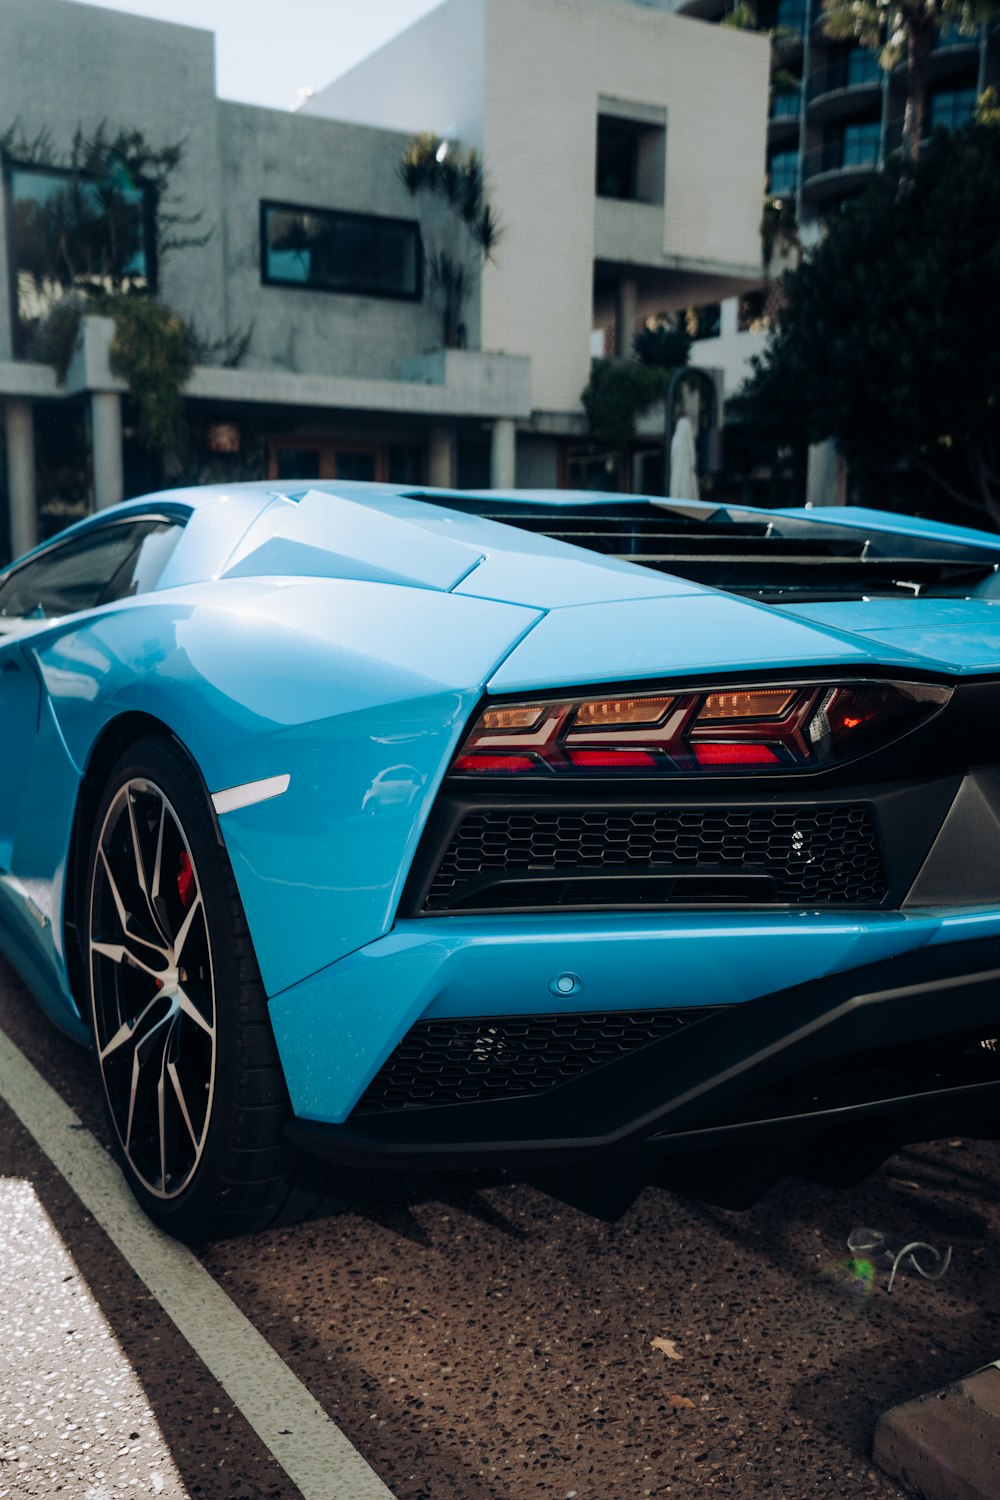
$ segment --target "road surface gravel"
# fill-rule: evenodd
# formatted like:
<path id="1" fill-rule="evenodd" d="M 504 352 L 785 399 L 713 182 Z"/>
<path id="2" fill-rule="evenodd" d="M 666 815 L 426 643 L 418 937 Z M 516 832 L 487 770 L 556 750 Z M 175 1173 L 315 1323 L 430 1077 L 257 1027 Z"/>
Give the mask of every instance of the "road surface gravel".
<path id="1" fill-rule="evenodd" d="M 199 1258 L 401 1500 L 635 1500 L 695 1497 L 892 1500 L 904 1493 L 870 1464 L 871 1433 L 881 1411 L 968 1373 L 1000 1354 L 1000 1144 L 962 1140 L 908 1148 L 856 1189 L 838 1190 L 786 1180 L 748 1212 L 726 1211 L 650 1188 L 615 1225 L 598 1222 L 522 1185 L 467 1175 L 429 1178 L 407 1209 L 334 1218 L 206 1248 Z M 128 1500 L 147 1493 L 215 1500 L 284 1500 L 298 1492 L 8 1109 L 0 1106 L 0 1173 L 20 1208 L 0 1218 L 0 1254 L 25 1235 L 28 1183 L 44 1213 L 36 1248 L 39 1284 L 51 1289 L 55 1275 L 77 1276 L 113 1337 L 90 1333 L 94 1365 L 114 1353 L 120 1417 L 96 1426 L 79 1370 L 23 1317 L 0 1374 L 35 1423 L 13 1423 L 9 1401 L 0 1433 L 0 1500 L 53 1496 L 51 1476 L 65 1459 L 67 1500 Z M 106 1138 L 88 1057 L 48 1025 L 11 971 L 0 964 L 0 1024 L 103 1143 Z M 953 1265 L 938 1284 L 900 1276 L 891 1295 L 848 1268 L 847 1236 L 863 1224 L 953 1246 Z M 40 1425 L 30 1390 L 51 1380 L 72 1393 Z M 134 1442 L 146 1442 L 155 1461 L 135 1463 Z"/>

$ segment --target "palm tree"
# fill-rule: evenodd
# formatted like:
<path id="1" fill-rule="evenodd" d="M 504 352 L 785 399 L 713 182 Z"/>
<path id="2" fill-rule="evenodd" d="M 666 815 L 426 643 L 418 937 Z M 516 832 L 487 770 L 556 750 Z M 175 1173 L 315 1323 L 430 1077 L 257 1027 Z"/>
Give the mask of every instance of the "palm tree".
<path id="1" fill-rule="evenodd" d="M 824 29 L 831 38 L 858 41 L 862 46 L 879 51 L 881 66 L 887 70 L 906 60 L 907 93 L 902 142 L 904 171 L 909 172 L 916 161 L 924 133 L 929 67 L 934 44 L 941 31 L 952 26 L 971 34 L 978 25 L 1000 20 L 1000 0 L 823 0 Z"/>

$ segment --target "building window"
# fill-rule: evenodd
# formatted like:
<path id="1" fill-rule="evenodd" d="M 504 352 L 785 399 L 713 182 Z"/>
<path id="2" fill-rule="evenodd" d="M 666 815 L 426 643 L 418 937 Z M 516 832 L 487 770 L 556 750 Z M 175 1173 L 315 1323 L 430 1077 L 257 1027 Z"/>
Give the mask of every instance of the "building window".
<path id="1" fill-rule="evenodd" d="M 773 92 L 771 103 L 771 119 L 776 119 L 798 118 L 800 112 L 801 94 L 799 89 Z"/>
<path id="2" fill-rule="evenodd" d="M 934 44 L 935 50 L 959 46 L 973 46 L 977 44 L 982 33 L 979 27 L 963 29 L 960 23 L 950 22 L 941 26 L 937 33 Z"/>
<path id="3" fill-rule="evenodd" d="M 878 82 L 882 73 L 876 52 L 868 48 L 856 47 L 851 50 L 847 57 L 846 81 L 848 86 L 858 86 Z"/>
<path id="4" fill-rule="evenodd" d="M 768 190 L 771 195 L 777 195 L 794 193 L 797 189 L 798 167 L 798 151 L 785 151 L 776 153 L 771 157 L 769 168 Z"/>
<path id="5" fill-rule="evenodd" d="M 778 0 L 777 7 L 769 4 L 761 10 L 759 17 L 759 29 L 779 32 L 779 42 L 782 35 L 803 35 L 806 29 L 808 10 L 807 0 Z"/>
<path id="6" fill-rule="evenodd" d="M 261 204 L 262 281 L 268 284 L 374 297 L 420 300 L 422 296 L 423 260 L 419 225 L 412 221 L 270 203 Z"/>
<path id="7" fill-rule="evenodd" d="M 964 89 L 940 91 L 932 96 L 930 107 L 930 126 L 932 131 L 940 129 L 954 131 L 963 127 L 972 119 L 977 103 L 977 94 L 975 88 L 962 88 Z"/>
<path id="8" fill-rule="evenodd" d="M 91 293 L 131 293 L 153 290 L 155 250 L 153 189 L 133 184 L 128 178 L 99 180 L 64 171 L 31 167 L 14 168 L 5 175 L 9 213 L 11 258 L 18 326 L 18 353 L 30 358 L 34 333 L 57 302 L 73 290 Z"/>
<path id="9" fill-rule="evenodd" d="M 849 124 L 844 128 L 843 137 L 841 165 L 845 167 L 860 166 L 874 166 L 878 164 L 880 149 L 881 127 L 878 121 L 873 122 Z"/>
<path id="10" fill-rule="evenodd" d="M 595 194 L 600 197 L 656 203 L 664 202 L 665 168 L 665 128 L 661 126 L 611 115 L 598 115 Z"/>

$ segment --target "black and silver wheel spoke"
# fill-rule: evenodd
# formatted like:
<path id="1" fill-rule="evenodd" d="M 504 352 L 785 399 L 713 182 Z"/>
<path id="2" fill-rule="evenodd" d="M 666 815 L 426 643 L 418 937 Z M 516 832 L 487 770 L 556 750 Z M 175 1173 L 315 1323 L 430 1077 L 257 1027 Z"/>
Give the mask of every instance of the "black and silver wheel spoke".
<path id="1" fill-rule="evenodd" d="M 143 830 L 145 838 L 140 835 L 140 820 L 136 820 L 136 800 L 130 795 L 127 799 L 130 829 L 135 857 L 137 882 L 144 898 L 146 912 L 155 930 L 164 944 L 170 944 L 155 904 L 160 875 L 160 859 L 166 811 L 164 802 L 158 799 L 159 815 L 154 819 L 156 828 L 152 877 L 147 876 L 147 851 L 143 846 L 149 842 L 150 831 L 147 825 Z"/>
<path id="2" fill-rule="evenodd" d="M 181 824 L 165 795 L 150 782 L 134 780 L 123 785 L 109 806 L 100 835 L 91 895 L 90 960 L 96 1051 L 113 1122 L 128 1163 L 148 1190 L 161 1198 L 174 1198 L 189 1183 L 203 1154 L 211 1113 L 216 1067 L 216 1008 L 210 944 L 201 886 Z"/>
<path id="3" fill-rule="evenodd" d="M 138 962 L 148 964 L 150 960 L 150 952 L 164 956 L 166 951 L 166 940 L 157 932 L 157 936 L 144 935 L 148 930 L 141 927 L 136 931 L 137 923 L 126 906 L 126 897 L 119 888 L 119 884 L 112 870 L 106 852 L 101 848 L 100 859 L 108 891 L 112 899 L 112 911 L 107 914 L 106 921 L 110 918 L 110 928 L 113 929 L 117 920 L 117 936 L 132 950 L 139 950 L 131 954 Z M 145 960 L 140 956 L 145 952 Z"/>

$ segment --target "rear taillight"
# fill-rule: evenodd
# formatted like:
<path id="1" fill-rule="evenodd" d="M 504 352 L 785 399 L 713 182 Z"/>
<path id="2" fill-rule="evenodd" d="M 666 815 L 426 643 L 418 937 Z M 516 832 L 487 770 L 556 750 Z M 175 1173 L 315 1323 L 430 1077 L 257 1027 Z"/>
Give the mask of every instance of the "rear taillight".
<path id="1" fill-rule="evenodd" d="M 919 683 L 852 682 L 837 684 L 797 684 L 696 689 L 595 698 L 559 698 L 497 705 L 481 711 L 451 768 L 453 775 L 510 775 L 594 772 L 705 774 L 816 769 L 853 758 L 899 737 L 948 702 L 951 688 Z"/>

